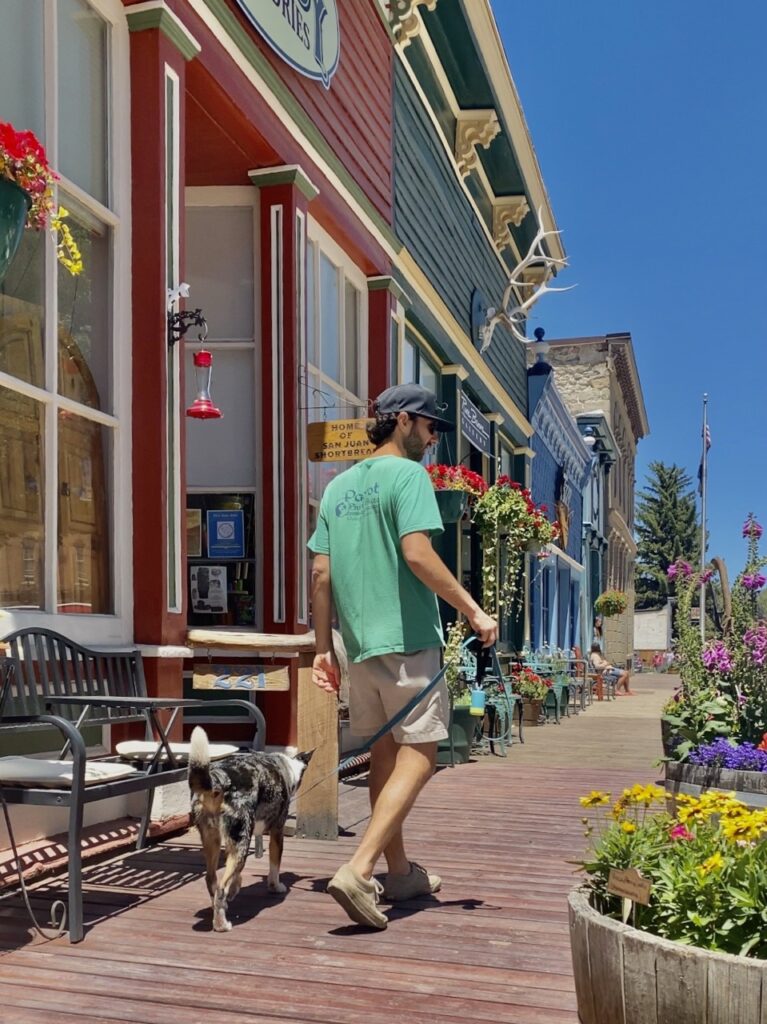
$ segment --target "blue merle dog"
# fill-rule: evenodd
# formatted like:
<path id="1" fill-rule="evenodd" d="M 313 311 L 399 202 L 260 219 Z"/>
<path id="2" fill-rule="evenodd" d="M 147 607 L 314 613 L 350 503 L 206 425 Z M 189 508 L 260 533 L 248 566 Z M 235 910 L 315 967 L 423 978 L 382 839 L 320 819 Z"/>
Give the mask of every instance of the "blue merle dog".
<path id="1" fill-rule="evenodd" d="M 228 902 L 235 897 L 241 887 L 241 875 L 252 838 L 266 833 L 270 836 L 268 887 L 270 892 L 281 894 L 287 889 L 278 879 L 283 848 L 283 833 L 291 799 L 297 790 L 312 753 L 294 756 L 253 752 L 234 755 L 211 763 L 208 738 L 204 730 L 197 726 L 192 733 L 188 771 L 192 819 L 201 836 L 206 862 L 206 882 L 212 899 L 214 931 L 228 931 L 232 927 L 226 915 Z M 217 872 L 222 839 L 225 847 L 226 861 L 220 885 Z"/>

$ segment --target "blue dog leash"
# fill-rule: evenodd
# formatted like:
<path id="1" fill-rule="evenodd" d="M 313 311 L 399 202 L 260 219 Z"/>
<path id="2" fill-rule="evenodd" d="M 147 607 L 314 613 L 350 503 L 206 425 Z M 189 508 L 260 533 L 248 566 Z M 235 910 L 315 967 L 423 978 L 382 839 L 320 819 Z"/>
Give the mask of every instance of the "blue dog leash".
<path id="1" fill-rule="evenodd" d="M 451 665 L 445 664 L 426 686 L 409 701 L 369 739 L 362 745 L 348 753 L 340 763 L 336 771 L 342 771 L 361 755 L 368 752 L 376 742 L 388 733 L 398 724 L 438 685 Z M 461 651 L 465 650 L 468 646 L 476 640 L 478 636 L 474 635 L 463 642 L 461 646 Z"/>
<path id="2" fill-rule="evenodd" d="M 304 796 L 322 783 L 351 765 L 362 755 L 368 752 L 374 744 L 389 732 L 413 710 L 439 683 L 450 666 L 446 663 L 427 685 L 409 701 L 369 739 L 364 744 L 348 753 L 331 772 L 319 779 L 307 791 L 301 791 L 300 795 Z M 460 647 L 462 652 L 472 643 L 479 638 L 474 635 L 465 640 Z M 296 793 L 293 798 L 294 801 L 300 793 Z"/>

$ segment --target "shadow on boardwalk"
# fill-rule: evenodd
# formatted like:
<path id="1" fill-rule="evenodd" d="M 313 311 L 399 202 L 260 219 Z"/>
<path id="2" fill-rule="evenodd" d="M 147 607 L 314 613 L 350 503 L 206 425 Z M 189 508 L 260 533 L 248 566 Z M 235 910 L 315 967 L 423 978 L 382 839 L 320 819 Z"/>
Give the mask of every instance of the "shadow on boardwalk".
<path id="1" fill-rule="evenodd" d="M 13 1024 L 101 1024 L 132 1021 L 148 1024 L 307 1024 L 374 1024 L 491 1021 L 506 1024 L 576 1024 L 565 895 L 576 881 L 573 864 L 584 848 L 578 796 L 596 787 L 616 791 L 628 784 L 657 778 L 660 752 L 659 708 L 671 691 L 674 677 L 647 675 L 634 677 L 639 696 L 595 704 L 584 714 L 526 732 L 526 745 L 513 745 L 507 758 L 489 757 L 437 774 L 422 795 L 408 827 L 410 855 L 442 875 L 444 888 L 436 896 L 392 908 L 388 930 L 372 934 L 351 925 L 324 891 L 327 880 L 347 857 L 366 821 L 366 788 L 358 783 L 344 786 L 339 843 L 289 840 L 283 865 L 290 892 L 279 900 L 266 895 L 266 860 L 250 860 L 232 915 L 234 927 L 228 934 L 212 934 L 200 852 L 193 834 L 87 869 L 86 940 L 78 945 L 33 941 L 19 900 L 0 901 L 0 1020 Z M 36 890 L 35 903 L 42 908 L 60 887 L 55 880 Z"/>

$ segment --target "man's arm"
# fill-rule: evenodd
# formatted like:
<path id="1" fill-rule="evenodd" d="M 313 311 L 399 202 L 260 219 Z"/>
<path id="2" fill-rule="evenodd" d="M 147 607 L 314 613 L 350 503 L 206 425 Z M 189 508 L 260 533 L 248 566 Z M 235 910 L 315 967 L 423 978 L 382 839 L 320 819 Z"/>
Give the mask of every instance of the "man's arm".
<path id="1" fill-rule="evenodd" d="M 315 632 L 316 653 L 313 663 L 313 681 L 324 690 L 333 693 L 338 692 L 340 684 L 340 673 L 333 646 L 332 633 L 332 597 L 329 556 L 324 554 L 316 554 L 312 564 L 312 609 Z"/>
<path id="2" fill-rule="evenodd" d="M 497 622 L 483 611 L 477 603 L 461 585 L 434 550 L 429 537 L 425 532 L 415 532 L 404 535 L 400 542 L 403 556 L 408 566 L 417 578 L 438 596 L 467 617 L 471 626 L 481 638 L 486 647 L 496 642 L 498 629 Z"/>

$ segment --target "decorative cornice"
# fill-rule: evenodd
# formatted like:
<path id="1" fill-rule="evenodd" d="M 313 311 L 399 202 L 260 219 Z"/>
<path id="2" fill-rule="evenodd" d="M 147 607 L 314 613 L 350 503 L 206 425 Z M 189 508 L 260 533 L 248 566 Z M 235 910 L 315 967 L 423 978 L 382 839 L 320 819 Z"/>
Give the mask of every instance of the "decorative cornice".
<path id="1" fill-rule="evenodd" d="M 554 384 L 554 379 L 550 376 L 546 383 L 531 420 L 537 437 L 549 450 L 557 463 L 562 467 L 573 486 L 580 492 L 584 487 L 589 474 L 590 456 L 575 422 L 566 407 Z"/>
<path id="2" fill-rule="evenodd" d="M 159 29 L 162 34 L 172 42 L 187 61 L 196 57 L 201 51 L 201 46 L 177 15 L 168 6 L 165 0 L 147 0 L 127 8 L 126 15 L 129 31 L 136 32 L 151 29 Z"/>
<path id="3" fill-rule="evenodd" d="M 501 129 L 497 113 L 493 108 L 482 110 L 463 110 L 459 112 L 456 127 L 455 158 L 460 177 L 466 177 L 479 163 L 478 147 L 488 148 Z"/>
<path id="4" fill-rule="evenodd" d="M 390 292 L 403 306 L 408 307 L 412 304 L 410 297 L 393 277 L 384 275 L 371 276 L 367 278 L 367 286 L 369 292 L 383 291 L 384 290 Z"/>
<path id="5" fill-rule="evenodd" d="M 491 412 L 483 414 L 487 420 L 499 426 L 504 423 L 504 416 L 498 412 Z"/>
<path id="6" fill-rule="evenodd" d="M 497 247 L 501 249 L 510 244 L 511 237 L 508 228 L 510 223 L 518 228 L 529 211 L 529 206 L 525 195 L 496 197 L 493 201 L 493 219 L 492 232 L 494 241 Z"/>
<path id="7" fill-rule="evenodd" d="M 248 176 L 252 184 L 257 187 L 277 186 L 286 184 L 295 186 L 302 195 L 310 202 L 319 195 L 319 190 L 311 181 L 299 165 L 283 165 L 277 167 L 249 170 Z"/>
<path id="8" fill-rule="evenodd" d="M 632 341 L 629 334 L 607 337 L 608 351 L 613 358 L 616 378 L 623 394 L 624 400 L 630 419 L 635 442 L 648 435 L 649 427 L 638 372 L 634 358 Z"/>
<path id="9" fill-rule="evenodd" d="M 418 13 L 418 8 L 423 6 L 427 11 L 434 11 L 438 0 L 391 0 L 392 27 L 396 41 L 404 48 L 419 34 L 422 24 L 421 18 Z"/>

